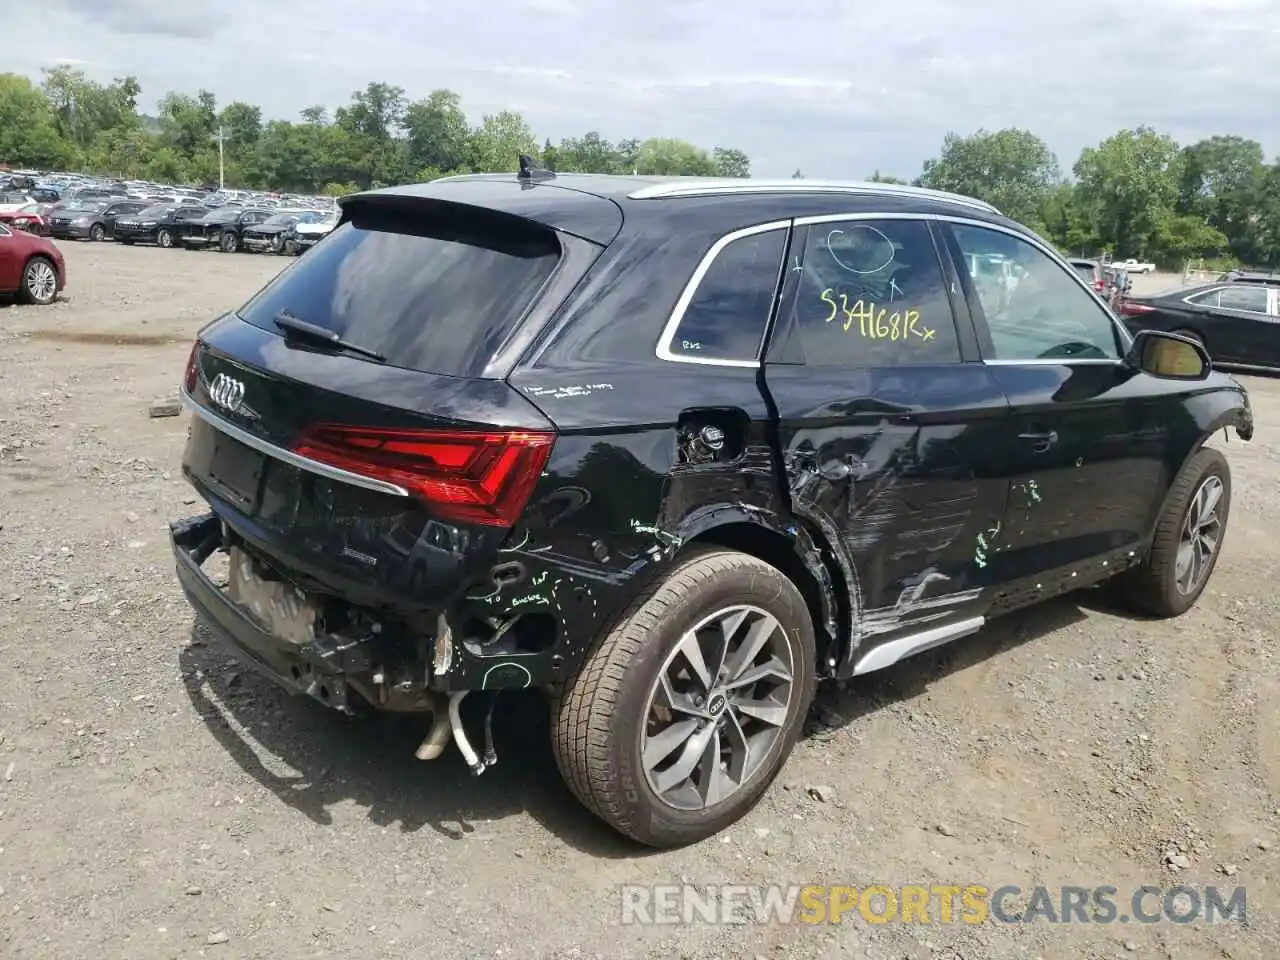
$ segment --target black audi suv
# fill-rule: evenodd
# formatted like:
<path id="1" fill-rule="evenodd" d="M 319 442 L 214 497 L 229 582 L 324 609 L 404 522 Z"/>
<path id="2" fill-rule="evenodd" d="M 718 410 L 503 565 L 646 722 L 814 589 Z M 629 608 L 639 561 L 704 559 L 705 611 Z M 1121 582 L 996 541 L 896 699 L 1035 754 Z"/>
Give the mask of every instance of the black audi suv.
<path id="1" fill-rule="evenodd" d="M 979 630 L 994 616 L 1108 579 L 1137 611 L 1167 617 L 1187 611 L 1204 589 L 1220 551 L 1232 495 L 1228 462 L 1204 441 L 1228 425 L 1247 440 L 1254 429 L 1247 394 L 1189 339 L 1158 331 L 1130 335 L 1077 272 L 1046 243 L 982 201 L 889 184 L 554 175 L 523 158 L 519 175 L 472 175 L 346 197 L 339 227 L 241 307 L 205 326 L 192 350 L 181 393 L 193 417 L 182 469 L 209 509 L 171 526 L 178 576 L 203 625 L 278 684 L 336 708 L 432 713 L 418 756 L 433 759 L 452 741 L 475 774 L 495 760 L 465 729 L 460 701 L 533 686 L 550 696 L 555 760 L 585 807 L 626 835 L 653 847 L 686 844 L 718 832 L 752 807 L 787 760 L 819 680 L 860 676 Z"/>

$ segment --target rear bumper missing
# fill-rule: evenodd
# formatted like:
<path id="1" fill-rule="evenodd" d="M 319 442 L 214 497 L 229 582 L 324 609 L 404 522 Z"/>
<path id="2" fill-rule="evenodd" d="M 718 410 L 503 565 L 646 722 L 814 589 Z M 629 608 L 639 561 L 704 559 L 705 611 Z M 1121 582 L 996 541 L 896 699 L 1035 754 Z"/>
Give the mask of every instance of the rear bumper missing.
<path id="1" fill-rule="evenodd" d="M 218 516 L 212 513 L 171 523 L 170 536 L 178 579 L 186 598 L 210 633 L 244 662 L 291 693 L 309 695 L 324 704 L 351 714 L 358 700 L 378 710 L 396 712 L 426 712 L 438 710 L 442 693 L 549 686 L 559 680 L 565 658 L 554 648 L 533 652 L 506 650 L 496 643 L 483 650 L 470 638 L 456 635 L 444 615 L 439 616 L 434 636 L 407 638 L 377 627 L 324 633 L 308 643 L 296 643 L 272 634 L 230 596 L 203 568 L 212 555 L 228 545 L 226 532 Z"/>
<path id="2" fill-rule="evenodd" d="M 188 601 L 208 630 L 244 662 L 292 693 L 309 695 L 327 705 L 344 712 L 352 712 L 347 670 L 364 664 L 347 663 L 344 655 L 353 651 L 327 649 L 322 642 L 304 646 L 277 639 L 264 630 L 234 603 L 203 569 L 203 565 L 221 543 L 220 525 L 216 517 L 211 514 L 171 523 L 170 534 L 179 581 Z M 332 642 L 328 647 L 344 646 Z"/>

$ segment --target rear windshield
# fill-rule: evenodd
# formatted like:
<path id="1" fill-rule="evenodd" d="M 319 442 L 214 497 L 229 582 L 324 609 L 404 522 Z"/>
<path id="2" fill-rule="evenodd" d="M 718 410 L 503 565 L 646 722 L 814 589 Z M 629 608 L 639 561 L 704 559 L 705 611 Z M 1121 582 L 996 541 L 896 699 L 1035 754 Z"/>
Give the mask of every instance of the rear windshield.
<path id="1" fill-rule="evenodd" d="M 1095 267 L 1090 264 L 1073 264 L 1073 267 L 1082 279 L 1091 284 L 1095 281 Z"/>
<path id="2" fill-rule="evenodd" d="M 358 206 L 347 221 L 260 292 L 239 313 L 248 323 L 275 332 L 274 318 L 282 312 L 333 331 L 347 341 L 383 354 L 390 364 L 419 371 L 465 377 L 479 376 L 514 329 L 558 264 L 562 248 L 552 230 L 474 210 L 437 204 L 410 208 Z"/>

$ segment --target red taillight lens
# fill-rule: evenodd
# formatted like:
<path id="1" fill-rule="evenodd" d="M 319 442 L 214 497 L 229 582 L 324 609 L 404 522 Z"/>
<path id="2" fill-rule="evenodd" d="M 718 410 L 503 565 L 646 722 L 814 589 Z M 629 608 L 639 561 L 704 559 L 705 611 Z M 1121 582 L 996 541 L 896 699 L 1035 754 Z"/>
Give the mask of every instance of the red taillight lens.
<path id="1" fill-rule="evenodd" d="M 1094 286 L 1096 291 L 1101 292 L 1105 289 L 1105 284 L 1103 279 L 1099 278 L 1095 280 Z"/>
<path id="2" fill-rule="evenodd" d="M 1120 314 L 1128 316 L 1138 316 L 1156 311 L 1154 307 L 1144 304 L 1128 301 L 1122 301 L 1119 306 Z"/>
<path id="3" fill-rule="evenodd" d="M 400 486 L 429 503 L 441 517 L 460 522 L 512 527 L 524 508 L 545 465 L 555 438 L 551 432 L 471 432 L 391 430 L 319 423 L 304 430 L 294 449 L 297 454 L 347 471 Z"/>
<path id="4" fill-rule="evenodd" d="M 193 344 L 186 366 L 184 376 L 184 386 L 187 393 L 193 393 L 197 384 L 198 370 L 198 365 L 197 361 L 199 345 L 199 340 Z"/>

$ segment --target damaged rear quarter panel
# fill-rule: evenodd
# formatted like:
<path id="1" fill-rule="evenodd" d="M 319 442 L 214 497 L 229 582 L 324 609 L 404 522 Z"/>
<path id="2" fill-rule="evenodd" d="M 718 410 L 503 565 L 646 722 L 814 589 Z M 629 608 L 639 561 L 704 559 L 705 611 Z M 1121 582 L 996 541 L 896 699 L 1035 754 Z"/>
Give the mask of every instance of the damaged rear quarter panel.
<path id="1" fill-rule="evenodd" d="M 610 621 L 668 570 L 679 549 L 691 540 L 730 524 L 761 524 L 781 534 L 785 531 L 769 438 L 769 413 L 757 387 L 755 369 L 720 368 L 713 373 L 688 365 L 657 363 L 642 370 L 580 373 L 572 378 L 540 371 L 514 374 L 510 382 L 543 410 L 559 429 L 557 442 L 521 524 L 512 533 L 499 561 L 520 564 L 520 578 L 493 585 L 493 608 L 535 610 L 553 616 L 558 624 L 556 672 L 572 672 Z M 724 445 L 716 452 L 697 441 L 706 425 L 723 432 Z M 678 419 L 672 421 L 672 397 L 686 398 Z"/>

